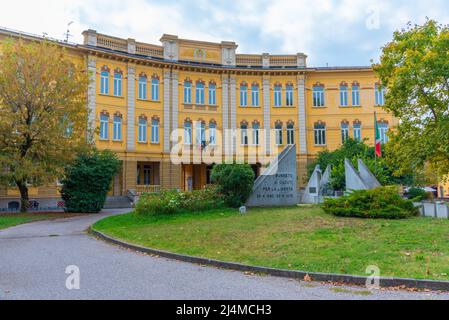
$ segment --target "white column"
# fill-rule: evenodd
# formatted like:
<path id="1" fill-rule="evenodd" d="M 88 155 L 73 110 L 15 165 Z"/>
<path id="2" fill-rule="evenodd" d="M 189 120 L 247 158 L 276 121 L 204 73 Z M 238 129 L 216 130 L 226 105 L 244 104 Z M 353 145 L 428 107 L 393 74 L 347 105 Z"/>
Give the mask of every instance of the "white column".
<path id="1" fill-rule="evenodd" d="M 173 131 L 179 129 L 179 116 L 178 118 L 179 112 L 179 96 L 178 92 L 179 88 L 179 73 L 177 72 L 172 72 L 172 124 L 172 128 L 171 128 Z"/>
<path id="2" fill-rule="evenodd" d="M 263 105 L 264 127 L 265 131 L 266 151 L 268 152 L 270 151 L 271 141 L 271 137 L 270 133 L 271 129 L 271 105 L 270 84 L 270 79 L 268 76 L 263 78 Z"/>
<path id="3" fill-rule="evenodd" d="M 299 145 L 300 155 L 307 155 L 307 123 L 306 119 L 305 92 L 305 80 L 303 75 L 298 78 L 298 108 L 299 117 L 298 119 Z"/>
<path id="4" fill-rule="evenodd" d="M 171 75 L 170 71 L 165 71 L 164 74 L 164 95 L 163 99 L 164 99 L 163 103 L 164 117 L 164 152 L 169 153 L 170 151 L 170 96 L 171 86 L 170 88 L 171 80 L 170 82 Z"/>
<path id="5" fill-rule="evenodd" d="M 229 129 L 229 82 L 228 75 L 222 75 L 222 130 L 223 144 L 223 148 L 230 146 L 228 145 L 229 141 L 226 141 L 226 137 L 225 134 L 227 129 Z M 225 152 L 229 151 L 226 148 Z"/>
<path id="6" fill-rule="evenodd" d="M 89 131 L 87 136 L 87 140 L 92 143 L 95 143 L 96 116 L 96 58 L 92 56 L 88 56 L 88 74 L 89 78 L 88 95 L 88 129 Z"/>
<path id="7" fill-rule="evenodd" d="M 235 130 L 237 129 L 237 111 L 236 90 L 236 77 L 231 75 L 230 80 L 230 89 L 229 87 L 230 93 L 230 129 Z M 236 144 L 237 142 L 235 138 L 232 138 L 232 150 L 233 154 L 235 154 L 237 145 Z"/>
<path id="8" fill-rule="evenodd" d="M 127 151 L 135 151 L 135 93 L 135 74 L 136 70 L 134 66 L 128 66 L 128 77 L 127 82 L 128 86 L 127 97 L 128 102 L 127 121 Z"/>

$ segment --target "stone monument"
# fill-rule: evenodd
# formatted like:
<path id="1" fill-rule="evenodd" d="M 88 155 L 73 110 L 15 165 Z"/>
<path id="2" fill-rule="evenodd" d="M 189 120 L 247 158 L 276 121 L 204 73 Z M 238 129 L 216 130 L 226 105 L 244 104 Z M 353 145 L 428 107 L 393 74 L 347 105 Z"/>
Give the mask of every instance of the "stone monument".
<path id="1" fill-rule="evenodd" d="M 358 163 L 359 171 L 357 171 L 349 160 L 345 158 L 345 171 L 346 187 L 346 191 L 349 192 L 356 190 L 367 190 L 374 189 L 381 186 L 381 185 L 377 179 L 363 162 L 361 159 L 358 159 Z"/>
<path id="2" fill-rule="evenodd" d="M 319 165 L 317 165 L 310 179 L 306 189 L 302 197 L 301 201 L 302 203 L 315 204 L 321 203 L 323 201 L 323 197 L 326 196 L 323 192 L 326 187 L 329 183 L 331 179 L 331 172 L 332 168 L 329 164 L 323 174 Z"/>
<path id="3" fill-rule="evenodd" d="M 255 182 L 252 193 L 247 203 L 247 207 L 266 207 L 287 206 L 298 205 L 297 178 L 297 170 L 296 145 L 286 147 L 277 158 L 259 178 Z"/>

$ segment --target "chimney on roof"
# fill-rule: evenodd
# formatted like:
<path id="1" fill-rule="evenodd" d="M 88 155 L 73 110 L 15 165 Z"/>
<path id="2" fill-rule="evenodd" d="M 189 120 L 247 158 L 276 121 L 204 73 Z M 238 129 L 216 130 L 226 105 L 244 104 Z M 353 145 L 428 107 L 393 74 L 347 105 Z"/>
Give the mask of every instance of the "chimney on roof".
<path id="1" fill-rule="evenodd" d="M 95 30 L 90 29 L 88 30 L 83 32 L 84 40 L 84 45 L 95 46 L 97 46 L 97 31 Z"/>

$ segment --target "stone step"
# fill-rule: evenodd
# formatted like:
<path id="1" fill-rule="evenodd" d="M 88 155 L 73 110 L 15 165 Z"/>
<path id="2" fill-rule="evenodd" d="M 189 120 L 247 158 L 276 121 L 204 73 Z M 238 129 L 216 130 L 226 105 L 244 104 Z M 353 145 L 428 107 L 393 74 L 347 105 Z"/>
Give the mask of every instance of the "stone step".
<path id="1" fill-rule="evenodd" d="M 132 208 L 131 202 L 129 198 L 127 197 L 122 197 L 108 197 L 105 204 L 104 209 L 119 209 Z"/>

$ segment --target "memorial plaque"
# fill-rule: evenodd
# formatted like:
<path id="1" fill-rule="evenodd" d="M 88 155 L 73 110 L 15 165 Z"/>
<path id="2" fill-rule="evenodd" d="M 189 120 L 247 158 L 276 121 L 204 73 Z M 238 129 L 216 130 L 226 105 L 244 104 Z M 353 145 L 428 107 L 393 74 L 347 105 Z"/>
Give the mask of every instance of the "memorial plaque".
<path id="1" fill-rule="evenodd" d="M 246 205 L 253 207 L 262 207 L 285 206 L 289 206 L 298 204 L 296 153 L 296 146 L 288 146 L 278 157 L 277 162 L 273 164 L 266 170 L 267 174 L 266 175 L 262 175 L 256 180 L 252 194 Z"/>

